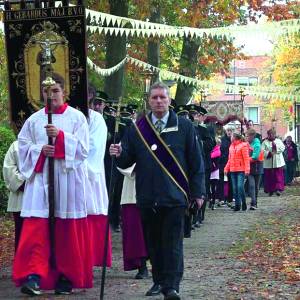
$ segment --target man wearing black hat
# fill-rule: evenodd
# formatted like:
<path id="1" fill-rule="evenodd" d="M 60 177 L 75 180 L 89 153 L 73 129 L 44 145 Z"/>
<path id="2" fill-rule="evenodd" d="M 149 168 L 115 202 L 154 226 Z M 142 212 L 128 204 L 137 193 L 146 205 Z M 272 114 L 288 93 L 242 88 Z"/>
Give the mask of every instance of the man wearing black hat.
<path id="1" fill-rule="evenodd" d="M 177 106 L 173 109 L 174 111 L 178 116 L 183 117 L 187 119 L 189 119 L 189 114 L 188 107 L 185 105 L 179 105 Z"/>
<path id="2" fill-rule="evenodd" d="M 212 164 L 210 155 L 212 150 L 216 144 L 214 139 L 210 135 L 208 130 L 204 124 L 204 118 L 207 113 L 207 111 L 205 108 L 192 104 L 188 106 L 190 113 L 190 117 L 194 123 L 199 142 L 202 144 L 205 168 L 205 177 L 206 197 L 203 205 L 199 211 L 197 216 L 193 221 L 193 227 L 200 227 L 200 225 L 204 219 L 207 200 L 209 196 L 210 186 L 210 176 Z"/>
<path id="3" fill-rule="evenodd" d="M 103 114 L 104 109 L 105 107 L 105 103 L 108 99 L 108 95 L 104 92 L 100 91 L 96 91 L 96 94 L 94 98 L 92 103 L 92 107 L 91 108 L 96 111 L 102 114 Z"/>

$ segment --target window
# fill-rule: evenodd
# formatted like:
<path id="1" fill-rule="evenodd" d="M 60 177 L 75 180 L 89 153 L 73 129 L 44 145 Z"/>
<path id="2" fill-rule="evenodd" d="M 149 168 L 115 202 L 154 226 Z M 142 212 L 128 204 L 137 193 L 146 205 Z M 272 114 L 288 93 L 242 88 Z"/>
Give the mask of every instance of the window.
<path id="1" fill-rule="evenodd" d="M 234 85 L 235 83 L 235 81 L 233 77 L 226 77 L 225 82 L 226 85 Z M 233 94 L 233 91 L 231 89 L 227 88 L 226 89 L 225 94 Z"/>
<path id="2" fill-rule="evenodd" d="M 249 86 L 257 85 L 258 83 L 258 78 L 256 77 L 250 77 L 249 80 Z"/>
<path id="3" fill-rule="evenodd" d="M 240 77 L 236 76 L 238 77 L 226 77 L 225 82 L 226 85 L 231 85 L 246 86 L 250 86 L 257 85 L 258 83 L 258 78 L 256 77 Z M 225 93 L 226 94 L 234 94 L 234 92 L 229 88 L 228 87 Z M 238 92 L 235 93 L 238 94 Z"/>
<path id="4" fill-rule="evenodd" d="M 252 120 L 254 124 L 259 124 L 259 107 L 249 107 L 247 108 L 247 112 L 246 116 L 248 120 Z"/>
<path id="5" fill-rule="evenodd" d="M 237 85 L 242 86 L 248 86 L 249 84 L 249 78 L 247 77 L 236 77 L 236 81 Z"/>

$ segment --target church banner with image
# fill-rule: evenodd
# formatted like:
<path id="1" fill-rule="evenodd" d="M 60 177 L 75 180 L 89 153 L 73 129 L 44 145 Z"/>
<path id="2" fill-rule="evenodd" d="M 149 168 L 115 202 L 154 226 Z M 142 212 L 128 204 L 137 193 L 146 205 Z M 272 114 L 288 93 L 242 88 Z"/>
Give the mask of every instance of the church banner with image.
<path id="1" fill-rule="evenodd" d="M 86 42 L 86 31 L 85 10 L 84 6 L 40 7 L 32 7 L 33 3 L 24 3 L 28 6 L 22 8 L 10 7 L 6 7 L 4 13 L 4 24 L 6 44 L 8 69 L 11 121 L 16 128 L 20 128 L 28 117 L 43 106 L 43 102 L 41 96 L 41 83 L 45 78 L 46 72 L 55 72 L 62 76 L 65 80 L 65 88 L 67 100 L 70 105 L 81 110 L 85 115 L 88 112 L 87 95 Z M 46 51 L 50 51 L 51 59 L 51 68 L 46 70 L 46 62 L 45 64 Z"/>

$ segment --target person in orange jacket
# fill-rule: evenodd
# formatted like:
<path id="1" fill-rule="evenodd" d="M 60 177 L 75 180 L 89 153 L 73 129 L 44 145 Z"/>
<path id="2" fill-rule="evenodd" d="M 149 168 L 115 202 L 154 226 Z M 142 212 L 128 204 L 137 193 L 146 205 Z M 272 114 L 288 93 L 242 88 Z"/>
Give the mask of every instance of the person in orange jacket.
<path id="1" fill-rule="evenodd" d="M 250 167 L 249 148 L 248 143 L 245 142 L 244 138 L 241 134 L 237 133 L 233 133 L 231 140 L 232 142 L 229 149 L 229 155 L 227 163 L 224 170 L 224 174 L 228 174 L 230 172 L 231 179 L 232 183 L 233 197 L 235 200 L 235 204 L 234 211 L 240 211 L 241 207 L 243 211 L 247 210 L 246 199 L 245 195 L 244 184 L 245 176 L 248 176 L 250 172 Z"/>

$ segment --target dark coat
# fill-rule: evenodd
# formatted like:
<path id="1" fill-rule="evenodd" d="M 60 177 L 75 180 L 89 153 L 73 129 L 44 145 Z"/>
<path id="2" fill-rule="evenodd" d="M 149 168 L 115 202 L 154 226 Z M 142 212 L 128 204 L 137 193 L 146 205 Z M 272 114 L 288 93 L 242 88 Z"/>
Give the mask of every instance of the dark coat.
<path id="1" fill-rule="evenodd" d="M 219 160 L 219 165 L 220 171 L 224 172 L 223 171 L 228 160 L 229 152 L 229 148 L 231 144 L 231 139 L 225 134 L 221 139 L 221 146 L 220 148 L 221 152 L 221 156 Z"/>
<path id="2" fill-rule="evenodd" d="M 198 138 L 202 145 L 203 151 L 204 162 L 205 166 L 205 170 L 209 170 L 210 171 L 212 167 L 212 161 L 210 155 L 211 152 L 216 144 L 214 139 L 211 136 L 208 129 L 205 127 L 201 125 L 199 125 L 195 127 Z"/>
<path id="3" fill-rule="evenodd" d="M 297 146 L 292 140 L 291 144 L 293 149 L 294 157 L 294 161 L 297 162 L 299 161 L 298 155 L 298 151 Z M 287 144 L 285 140 L 284 143 L 284 144 L 286 148 L 285 149 L 283 154 L 285 161 L 289 161 L 287 159 L 288 156 L 287 151 Z"/>
<path id="4" fill-rule="evenodd" d="M 136 189 L 137 205 L 143 208 L 161 206 L 169 207 L 186 206 L 186 200 L 183 193 L 162 169 L 146 148 L 139 136 L 134 126 L 131 126 L 122 140 L 122 154 L 117 160 L 117 165 L 122 168 L 127 168 L 136 162 Z M 169 147 L 185 172 L 189 178 L 190 192 L 191 198 L 199 198 L 205 194 L 204 175 L 204 166 L 193 124 L 190 121 L 183 118 L 178 118 L 176 114 L 170 110 L 169 118 L 166 126 L 164 130 L 169 129 L 167 132 L 162 131 L 160 136 Z"/>

